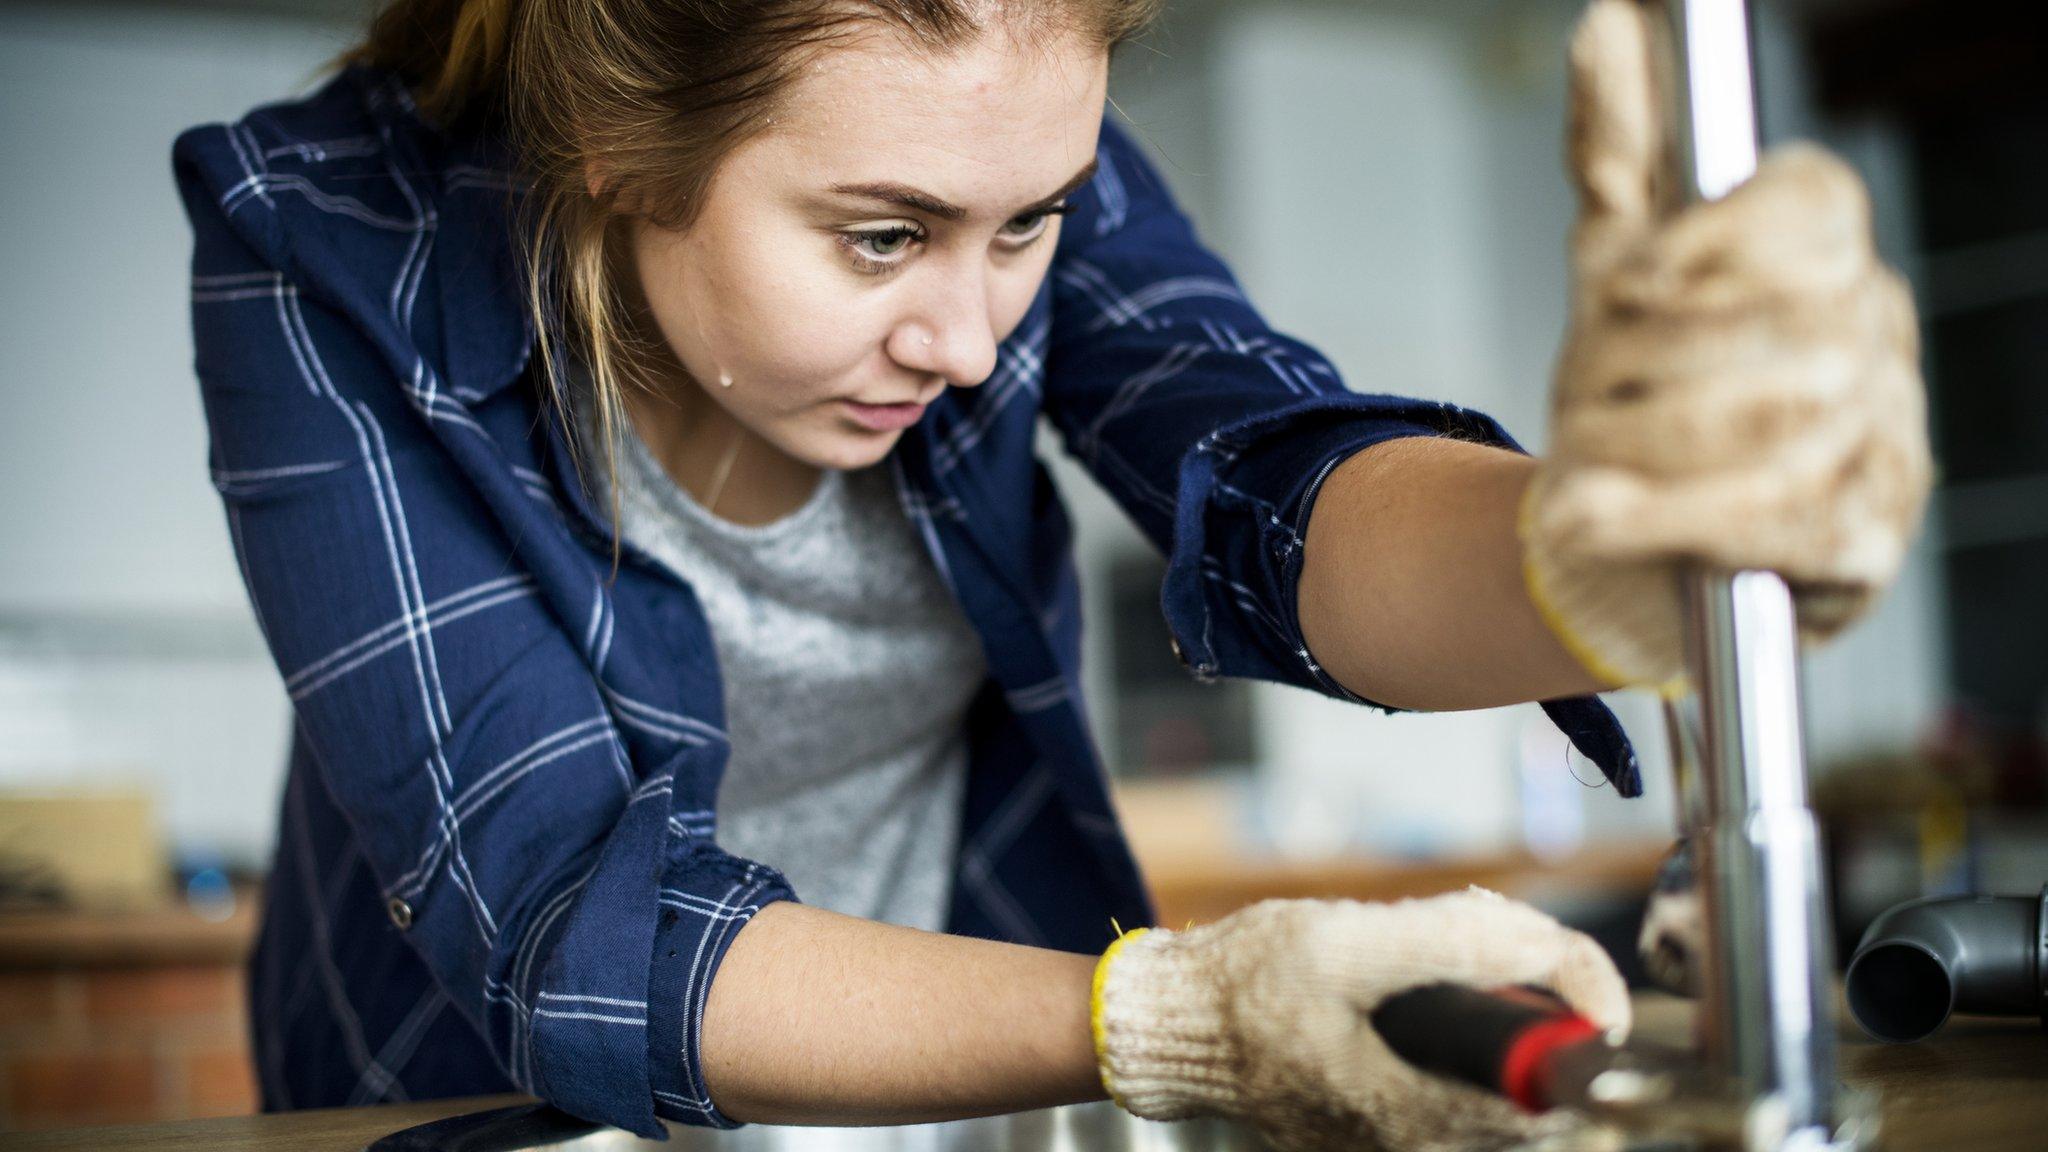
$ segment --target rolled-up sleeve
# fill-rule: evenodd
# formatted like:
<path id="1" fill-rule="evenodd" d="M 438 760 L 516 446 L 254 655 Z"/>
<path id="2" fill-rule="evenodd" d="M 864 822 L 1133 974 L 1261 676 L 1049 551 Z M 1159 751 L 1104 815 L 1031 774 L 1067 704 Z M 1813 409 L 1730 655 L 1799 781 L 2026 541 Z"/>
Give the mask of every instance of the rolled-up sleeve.
<path id="1" fill-rule="evenodd" d="M 1222 262 L 1200 242 L 1156 173 L 1120 128 L 1105 122 L 1094 181 L 1076 197 L 1053 268 L 1054 320 L 1047 366 L 1047 409 L 1072 451 L 1170 558 L 1162 604 L 1183 661 L 1199 676 L 1252 676 L 1345 695 L 1315 664 L 1302 641 L 1294 601 L 1306 520 L 1323 478 L 1345 457 L 1381 442 L 1410 436 L 1456 436 L 1512 447 L 1506 433 L 1485 416 L 1440 403 L 1349 392 L 1332 365 L 1317 351 L 1268 327 Z"/>
<path id="2" fill-rule="evenodd" d="M 1053 328 L 1047 357 L 1046 409 L 1068 446 L 1169 559 L 1161 605 L 1178 653 L 1194 675 L 1262 678 L 1359 701 L 1316 663 L 1302 636 L 1296 603 L 1306 526 L 1322 482 L 1337 465 L 1358 451 L 1404 436 L 1450 437 L 1521 450 L 1491 417 L 1444 403 L 1349 391 L 1326 357 L 1266 325 L 1225 265 L 1200 242 L 1160 178 L 1121 128 L 1104 123 L 1095 179 L 1074 197 L 1052 268 Z M 1555 720 L 1627 795 L 1638 789 L 1633 751 L 1604 704 L 1584 699 L 1545 704 Z"/>
<path id="3" fill-rule="evenodd" d="M 708 986 L 734 934 L 762 905 L 792 895 L 775 871 L 722 853 L 710 839 L 708 815 L 677 804 L 677 780 L 704 780 L 725 750 L 715 727 L 621 698 L 592 672 L 588 638 L 568 626 L 475 486 L 455 465 L 428 421 L 465 417 L 432 397 L 409 396 L 391 359 L 298 276 L 262 198 L 219 177 L 233 164 L 231 128 L 187 132 L 175 150 L 178 183 L 195 235 L 192 305 L 197 367 L 211 436 L 211 466 L 249 595 L 323 785 L 346 818 L 398 929 L 513 1082 L 574 1114 L 654 1137 L 659 1117 L 726 1127 L 704 1087 L 697 1050 Z"/>

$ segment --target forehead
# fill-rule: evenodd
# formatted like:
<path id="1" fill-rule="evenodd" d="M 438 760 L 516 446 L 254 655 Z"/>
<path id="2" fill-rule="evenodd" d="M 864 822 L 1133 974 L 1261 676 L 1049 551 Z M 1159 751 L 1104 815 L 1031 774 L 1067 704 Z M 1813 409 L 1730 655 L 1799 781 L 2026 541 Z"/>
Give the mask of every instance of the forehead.
<path id="1" fill-rule="evenodd" d="M 1062 34 L 1022 39 L 994 32 L 960 47 L 937 52 L 912 45 L 894 32 L 870 32 L 823 52 L 791 87 L 771 127 L 754 141 L 758 161 L 811 185 L 888 181 L 909 184 L 981 214 L 1005 212 L 1054 191 L 1094 156 L 1106 92 L 1107 52 L 1081 37 Z"/>

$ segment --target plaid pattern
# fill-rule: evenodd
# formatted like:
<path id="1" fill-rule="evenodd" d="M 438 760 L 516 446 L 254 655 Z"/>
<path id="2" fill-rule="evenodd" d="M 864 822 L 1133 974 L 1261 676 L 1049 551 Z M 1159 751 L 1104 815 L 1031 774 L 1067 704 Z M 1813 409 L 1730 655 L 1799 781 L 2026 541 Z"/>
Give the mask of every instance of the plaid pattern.
<path id="1" fill-rule="evenodd" d="M 173 152 L 177 183 L 195 234 L 191 307 L 216 482 L 255 611 L 298 714 L 278 850 L 251 987 L 261 1084 L 272 1109 L 522 1089 L 580 1115 L 653 1135 L 659 1118 L 723 1126 L 698 1069 L 698 1038 L 708 986 L 734 933 L 766 903 L 793 896 L 774 868 L 720 851 L 712 808 L 728 747 L 708 626 L 687 587 L 632 551 L 612 580 L 610 540 L 527 373 L 533 339 L 510 261 L 506 165 L 489 140 L 437 134 L 390 76 L 352 68 L 309 97 L 185 132 Z M 1080 707 L 1078 593 L 1066 518 L 1031 442 L 1041 412 L 1171 560 L 1162 605 L 1195 675 L 1257 676 L 1342 695 L 1303 645 L 1293 603 L 1303 525 L 1318 482 L 1347 454 L 1396 436 L 1447 435 L 1510 443 L 1490 419 L 1439 404 L 1347 393 L 1323 357 L 1266 327 L 1125 135 L 1105 124 L 1098 177 L 1076 199 L 1047 281 L 983 387 L 946 394 L 890 458 L 905 509 L 990 654 L 990 677 L 970 711 L 970 782 L 950 925 L 954 931 L 1086 952 L 1150 917 L 1142 882 L 1114 819 Z M 1625 792 L 1636 788 L 1631 750 L 1603 706 L 1581 699 L 1551 712 Z"/>

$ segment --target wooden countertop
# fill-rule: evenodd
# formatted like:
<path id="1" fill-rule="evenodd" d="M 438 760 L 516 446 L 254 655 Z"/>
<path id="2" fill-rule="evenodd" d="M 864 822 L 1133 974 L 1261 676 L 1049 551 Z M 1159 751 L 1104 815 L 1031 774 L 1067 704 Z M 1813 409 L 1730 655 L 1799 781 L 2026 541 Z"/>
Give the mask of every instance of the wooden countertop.
<path id="1" fill-rule="evenodd" d="M 400 1129 L 453 1115 L 519 1103 L 530 1098 L 516 1096 L 464 1098 L 351 1108 L 306 1110 L 298 1112 L 141 1125 L 103 1127 L 50 1132 L 0 1135 L 0 1147 L 12 1152 L 34 1150 L 76 1152 L 360 1152 L 369 1143 Z"/>
<path id="2" fill-rule="evenodd" d="M 1118 782 L 1114 793 L 1118 813 L 1155 902 L 1161 924 L 1207 923 L 1264 898 L 1334 898 L 1392 900 L 1456 890 L 1474 884 L 1537 902 L 1554 895 L 1578 898 L 1625 893 L 1637 899 L 1647 892 L 1670 845 L 1666 840 L 1588 844 L 1560 857 L 1541 857 L 1519 848 L 1419 859 L 1348 852 L 1323 856 L 1289 856 L 1252 841 L 1244 827 L 1242 788 L 1226 781 Z"/>
<path id="3" fill-rule="evenodd" d="M 1842 1082 L 1879 1093 L 1882 1113 L 1882 1152 L 2026 1152 L 2048 1146 L 2048 1034 L 2035 1019 L 1955 1017 L 1930 1041 L 1904 1045 L 1884 1044 L 1865 1035 L 1841 1014 L 1839 1061 Z M 1661 994 L 1637 996 L 1637 1034 L 1676 1045 L 1688 1042 L 1693 1011 L 1692 1002 Z"/>
<path id="4" fill-rule="evenodd" d="M 1660 843 L 1592 846 L 1558 859 L 1541 859 L 1521 850 L 1421 861 L 1351 855 L 1314 859 L 1287 859 L 1252 852 L 1217 838 L 1190 843 L 1208 821 L 1171 819 L 1184 809 L 1155 803 L 1140 808 L 1131 836 L 1164 924 L 1211 921 L 1263 898 L 1311 897 L 1389 900 L 1449 891 L 1474 883 L 1523 898 L 1540 898 L 1547 892 L 1645 892 L 1668 846 Z M 181 905 L 120 911 L 0 912 L 0 970 L 241 964 L 253 946 L 261 894 L 252 889 L 239 892 L 235 910 L 227 920 L 207 921 Z"/>
<path id="5" fill-rule="evenodd" d="M 1846 1081 L 1881 1092 L 1885 1148 L 1906 1152 L 1970 1152 L 2013 1149 L 2039 1149 L 2048 1145 L 2048 1035 L 2037 1022 L 2020 1020 L 1957 1019 L 1933 1041 L 1909 1045 L 1888 1045 L 1862 1038 L 1845 1046 L 1841 1056 Z"/>
<path id="6" fill-rule="evenodd" d="M 2048 1035 L 2032 1020 L 1962 1019 L 1954 1020 L 1934 1040 L 1914 1045 L 1881 1045 L 1846 1029 L 1841 1055 L 1844 1080 L 1882 1093 L 1884 1152 L 2011 1152 L 2041 1148 L 2048 1133 Z M 0 1137 L 4 1148 L 48 1152 L 203 1152 L 356 1152 L 372 1141 L 398 1129 L 445 1116 L 515 1103 L 518 1097 L 492 1097 L 165 1124 Z M 1638 997 L 1639 1030 L 1666 1040 L 1686 1035 L 1691 1005 L 1662 995 Z M 604 1152 L 664 1148 L 661 1144 L 605 1139 Z M 692 1133 L 698 1140 L 689 1147 L 726 1147 L 729 1142 L 709 1133 Z"/>
<path id="7" fill-rule="evenodd" d="M 1267 897 L 1311 897 L 1386 900 L 1430 894 L 1477 884 L 1530 900 L 1555 892 L 1577 895 L 1646 891 L 1668 846 L 1663 841 L 1590 845 L 1560 858 L 1541 858 L 1519 849 L 1423 860 L 1350 854 L 1310 858 L 1288 857 L 1246 840 L 1241 787 L 1213 781 L 1121 782 L 1116 789 L 1117 806 L 1164 923 L 1207 922 Z M 262 893 L 256 886 L 237 887 L 234 913 L 225 920 L 205 920 L 181 903 L 117 911 L 0 912 L 0 970 L 239 964 L 253 947 Z"/>
<path id="8" fill-rule="evenodd" d="M 1388 900 L 1454 890 L 1473 883 L 1538 902 L 1551 893 L 1579 896 L 1646 892 L 1669 845 L 1661 841 L 1588 845 L 1563 857 L 1544 859 L 1519 848 L 1422 860 L 1351 853 L 1307 858 L 1285 856 L 1245 840 L 1239 790 L 1213 782 L 1185 781 L 1162 783 L 1120 783 L 1117 789 L 1117 807 L 1164 924 L 1206 923 L 1262 899 L 1307 897 Z M 122 911 L 0 912 L 0 970 L 241 964 L 253 946 L 261 898 L 260 888 L 240 887 L 232 916 L 210 922 L 180 903 Z"/>
<path id="9" fill-rule="evenodd" d="M 1173 858 L 1139 857 L 1162 924 L 1208 923 L 1266 898 L 1308 898 L 1386 901 L 1433 895 L 1476 885 L 1539 903 L 1549 896 L 1583 897 L 1625 895 L 1638 900 L 1649 890 L 1669 844 L 1589 847 L 1560 858 L 1544 859 L 1522 850 L 1420 861 L 1351 856 L 1298 860 L 1250 856 L 1222 856 Z"/>
<path id="10" fill-rule="evenodd" d="M 23 969 L 172 966 L 202 964 L 239 965 L 247 956 L 253 943 L 261 895 L 254 889 L 238 889 L 234 911 L 224 920 L 207 920 L 181 904 L 116 911 L 11 912 L 0 914 L 0 969 Z"/>

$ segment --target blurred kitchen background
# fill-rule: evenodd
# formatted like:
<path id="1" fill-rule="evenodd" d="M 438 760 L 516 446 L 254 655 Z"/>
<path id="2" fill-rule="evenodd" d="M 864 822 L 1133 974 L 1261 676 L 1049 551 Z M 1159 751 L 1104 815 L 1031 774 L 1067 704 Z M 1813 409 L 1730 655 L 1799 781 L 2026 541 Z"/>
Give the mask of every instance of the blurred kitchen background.
<path id="1" fill-rule="evenodd" d="M 239 972 L 268 855 L 291 714 L 246 605 L 208 472 L 184 300 L 189 239 L 171 184 L 168 147 L 177 130 L 305 90 L 362 26 L 363 0 L 116 3 L 0 3 L 0 347 L 0 906 L 0 1129 L 249 1111 Z M 2048 9 L 2030 0 L 1781 0 L 1761 12 L 1761 78 L 1768 135 L 1824 140 L 1859 167 L 1875 192 L 1881 246 L 1914 281 L 1924 312 L 1943 486 L 1907 572 L 1872 620 L 1805 663 L 1809 750 L 1836 869 L 1838 920 L 1848 941 L 1883 906 L 1918 893 L 2035 891 L 2048 872 L 2048 162 Z M 1482 408 L 1540 452 L 1548 371 L 1566 315 L 1564 238 L 1573 207 L 1559 162 L 1571 0 L 1174 0 L 1162 25 L 1120 56 L 1112 90 L 1185 204 L 1273 322 L 1328 352 L 1355 389 L 1428 395 Z M 1075 466 L 1056 468 L 1079 524 L 1090 619 L 1090 701 L 1131 825 L 1167 919 L 1208 918 L 1264 895 L 1394 896 L 1482 882 L 1526 896 L 1594 930 L 1626 957 L 1643 893 L 1674 828 L 1674 798 L 1655 701 L 1616 696 L 1646 761 L 1647 798 L 1622 802 L 1532 707 L 1438 716 L 1384 716 L 1270 685 L 1192 683 L 1170 656 L 1155 597 L 1162 564 Z"/>

